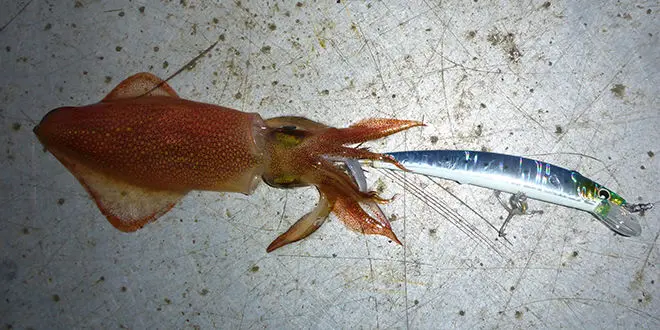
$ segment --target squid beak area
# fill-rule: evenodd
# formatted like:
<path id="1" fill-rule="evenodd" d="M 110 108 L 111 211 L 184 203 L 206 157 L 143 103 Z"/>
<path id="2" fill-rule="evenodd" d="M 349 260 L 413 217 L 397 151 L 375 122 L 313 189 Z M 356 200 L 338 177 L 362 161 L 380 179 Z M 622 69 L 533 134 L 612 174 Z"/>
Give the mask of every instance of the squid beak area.
<path id="1" fill-rule="evenodd" d="M 383 137 L 414 127 L 423 125 L 422 122 L 391 119 L 367 119 L 345 128 L 338 129 L 329 127 L 297 117 L 283 117 L 269 120 L 268 125 L 275 128 L 275 134 L 271 145 L 273 158 L 283 160 L 273 163 L 273 176 L 278 177 L 279 173 L 294 173 L 301 184 L 316 186 L 320 194 L 318 205 L 310 212 L 304 215 L 285 232 L 276 238 L 267 248 L 268 253 L 286 245 L 304 239 L 320 228 L 331 212 L 335 213 L 338 217 L 349 229 L 363 234 L 384 236 L 398 244 L 403 245 L 394 233 L 388 220 L 378 205 L 389 201 L 380 197 L 374 192 L 367 191 L 366 183 L 359 160 L 378 160 L 392 163 L 404 170 L 405 168 L 390 156 L 371 152 L 366 149 L 346 147 L 347 144 L 355 144 Z M 336 166 L 337 162 L 345 163 L 346 171 Z"/>

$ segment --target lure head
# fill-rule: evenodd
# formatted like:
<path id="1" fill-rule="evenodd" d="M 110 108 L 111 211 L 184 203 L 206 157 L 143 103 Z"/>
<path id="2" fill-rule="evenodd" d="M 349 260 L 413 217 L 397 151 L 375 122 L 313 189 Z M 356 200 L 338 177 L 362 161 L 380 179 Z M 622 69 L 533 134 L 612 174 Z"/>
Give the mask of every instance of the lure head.
<path id="1" fill-rule="evenodd" d="M 628 211 L 626 207 L 627 202 L 620 196 L 614 192 L 604 187 L 599 187 L 597 197 L 601 200 L 596 207 L 591 213 L 612 230 L 621 235 L 626 236 L 639 236 L 641 233 L 641 227 L 636 215 Z"/>

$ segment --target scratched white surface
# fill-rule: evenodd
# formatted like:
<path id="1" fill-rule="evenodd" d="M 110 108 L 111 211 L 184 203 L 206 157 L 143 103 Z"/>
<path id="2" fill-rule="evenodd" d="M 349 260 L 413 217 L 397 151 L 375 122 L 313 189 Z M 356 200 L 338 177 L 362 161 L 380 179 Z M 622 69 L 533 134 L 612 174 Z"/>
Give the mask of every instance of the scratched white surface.
<path id="1" fill-rule="evenodd" d="M 377 151 L 441 148 L 480 149 L 531 156 L 575 169 L 636 202 L 658 202 L 660 179 L 660 114 L 658 98 L 660 74 L 658 3 L 654 1 L 512 1 L 343 1 L 303 2 L 119 1 L 2 1 L 0 15 L 0 116 L 2 123 L 0 238 L 0 321 L 6 328 L 182 328 L 276 328 L 290 326 L 309 328 L 521 328 L 531 326 L 547 328 L 660 328 L 659 212 L 656 208 L 641 218 L 643 235 L 631 239 L 616 236 L 587 213 L 539 202 L 531 204 L 545 214 L 515 218 L 508 230 L 510 244 L 496 238 L 496 230 L 429 179 L 406 175 L 410 182 L 463 216 L 462 223 L 474 226 L 463 230 L 391 180 L 384 172 L 370 170 L 369 182 L 399 197 L 384 210 L 397 218 L 392 227 L 405 245 L 397 246 L 380 237 L 365 237 L 349 231 L 334 217 L 310 238 L 267 255 L 265 247 L 317 201 L 314 189 L 278 190 L 262 185 L 253 196 L 195 191 L 167 215 L 139 232 L 128 234 L 112 229 L 74 178 L 38 142 L 31 129 L 51 108 L 97 102 L 124 77 L 145 70 L 166 78 L 219 38 L 218 47 L 170 82 L 182 97 L 260 113 L 264 118 L 295 114 L 340 127 L 366 117 L 391 117 L 422 120 L 429 125 L 370 144 Z M 505 214 L 488 190 L 437 181 L 497 227 Z"/>

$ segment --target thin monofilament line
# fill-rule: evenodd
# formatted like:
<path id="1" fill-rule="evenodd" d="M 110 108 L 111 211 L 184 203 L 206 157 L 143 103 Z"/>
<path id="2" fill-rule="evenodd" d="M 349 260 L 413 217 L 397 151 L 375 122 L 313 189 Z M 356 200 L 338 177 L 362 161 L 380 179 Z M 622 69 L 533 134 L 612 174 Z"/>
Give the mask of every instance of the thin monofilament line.
<path id="1" fill-rule="evenodd" d="M 457 213 L 444 204 L 445 203 L 438 198 L 428 194 L 421 188 L 413 184 L 409 184 L 404 186 L 417 198 L 428 206 L 438 214 L 447 220 L 466 235 L 479 243 L 483 244 L 493 250 L 499 255 L 504 257 L 504 255 L 497 245 L 492 242 L 487 236 L 478 230 L 475 226 L 468 222 Z M 398 170 L 382 169 L 385 175 L 396 182 L 403 187 L 407 180 L 404 178 L 402 173 L 396 172 Z M 511 251 L 510 247 L 504 246 L 507 250 Z"/>
<path id="2" fill-rule="evenodd" d="M 408 184 L 406 186 L 413 195 L 428 206 L 438 214 L 447 220 L 469 237 L 478 242 L 483 244 L 492 249 L 500 256 L 505 256 L 498 248 L 486 235 L 482 233 L 475 227 L 464 219 L 458 214 L 447 206 L 440 200 L 436 197 L 428 194 L 422 189 L 414 185 Z M 388 170 L 387 176 L 396 181 L 402 186 L 407 182 L 402 173 L 397 172 L 394 170 Z"/>
<path id="3" fill-rule="evenodd" d="M 490 227 L 499 232 L 499 228 L 494 225 L 483 216 L 453 193 L 434 179 L 430 177 L 427 177 L 430 181 L 434 183 L 442 189 L 447 193 L 453 197 L 466 207 L 481 219 L 490 226 Z M 506 237 L 502 237 L 507 243 L 512 244 Z"/>

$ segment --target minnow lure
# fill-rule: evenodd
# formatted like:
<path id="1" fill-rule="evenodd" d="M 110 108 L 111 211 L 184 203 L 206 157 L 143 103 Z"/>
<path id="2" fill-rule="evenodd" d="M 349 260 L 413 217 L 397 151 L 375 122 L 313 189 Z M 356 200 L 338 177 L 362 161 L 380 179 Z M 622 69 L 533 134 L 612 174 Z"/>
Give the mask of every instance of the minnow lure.
<path id="1" fill-rule="evenodd" d="M 270 187 L 289 188 L 313 185 L 319 190 L 320 198 L 316 207 L 301 218 L 267 247 L 268 252 L 306 237 L 318 229 L 332 211 L 348 228 L 366 234 L 382 235 L 400 244 L 389 223 L 377 204 L 387 201 L 374 192 L 363 189 L 336 162 L 343 162 L 353 167 L 357 159 L 377 160 L 403 168 L 389 156 L 347 146 L 383 137 L 423 124 L 417 121 L 390 119 L 366 119 L 342 129 L 327 126 L 301 117 L 280 117 L 264 120 L 257 113 L 247 113 L 219 106 L 181 99 L 167 83 L 150 73 L 139 73 L 124 80 L 99 103 L 78 107 L 63 107 L 50 111 L 34 130 L 41 143 L 74 175 L 94 200 L 101 212 L 115 228 L 127 232 L 135 231 L 169 211 L 189 191 L 198 190 L 252 193 L 262 178 Z"/>
<path id="2" fill-rule="evenodd" d="M 510 213 L 499 231 L 500 236 L 504 236 L 504 228 L 513 215 L 526 213 L 527 208 L 526 197 L 586 211 L 590 213 L 612 230 L 624 236 L 640 236 L 641 227 L 634 213 L 651 209 L 654 204 L 630 204 L 615 192 L 585 177 L 576 171 L 569 170 L 552 164 L 522 157 L 487 152 L 460 150 L 431 150 L 427 151 L 409 151 L 384 153 L 395 159 L 410 172 L 452 180 L 462 184 L 469 184 L 513 194 L 508 207 L 501 199 L 497 198 Z M 380 161 L 366 161 L 365 163 L 377 168 L 400 169 L 390 164 Z"/>

